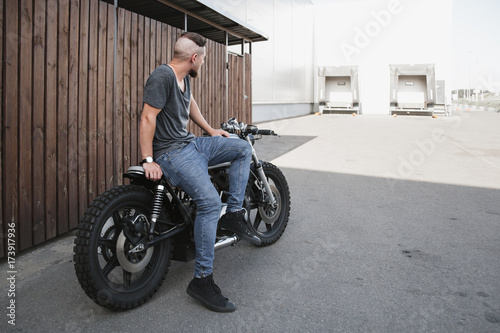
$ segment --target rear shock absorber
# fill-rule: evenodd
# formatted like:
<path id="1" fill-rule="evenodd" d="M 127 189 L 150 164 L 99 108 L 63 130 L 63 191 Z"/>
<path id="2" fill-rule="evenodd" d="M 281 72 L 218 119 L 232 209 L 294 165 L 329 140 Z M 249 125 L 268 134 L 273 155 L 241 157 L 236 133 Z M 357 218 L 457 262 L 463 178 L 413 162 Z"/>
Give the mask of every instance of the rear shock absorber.
<path id="1" fill-rule="evenodd" d="M 155 225 L 157 221 L 160 216 L 163 203 L 164 193 L 165 186 L 161 184 L 158 184 L 155 191 L 152 204 L 151 219 L 151 221 L 149 233 L 150 237 L 152 237 L 154 231 Z"/>

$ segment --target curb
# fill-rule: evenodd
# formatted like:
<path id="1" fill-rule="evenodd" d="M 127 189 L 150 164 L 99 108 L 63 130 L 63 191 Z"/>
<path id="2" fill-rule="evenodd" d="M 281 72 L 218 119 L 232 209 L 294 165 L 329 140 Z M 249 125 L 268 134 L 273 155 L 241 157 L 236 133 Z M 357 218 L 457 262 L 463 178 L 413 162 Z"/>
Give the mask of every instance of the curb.
<path id="1" fill-rule="evenodd" d="M 462 104 L 452 104 L 451 107 L 452 111 L 479 111 L 496 112 L 500 112 L 500 109 L 496 108 L 481 106 Z"/>

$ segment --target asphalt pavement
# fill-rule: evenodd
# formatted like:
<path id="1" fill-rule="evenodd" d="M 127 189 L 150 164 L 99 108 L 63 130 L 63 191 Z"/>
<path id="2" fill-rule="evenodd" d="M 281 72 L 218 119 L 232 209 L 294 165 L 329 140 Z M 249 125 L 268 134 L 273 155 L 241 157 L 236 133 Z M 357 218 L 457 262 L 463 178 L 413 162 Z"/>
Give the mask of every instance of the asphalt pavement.
<path id="1" fill-rule="evenodd" d="M 455 112 L 451 117 L 314 115 L 260 124 L 260 128 L 270 128 L 280 133 L 281 137 L 265 137 L 254 145 L 260 157 L 279 166 L 289 182 L 292 204 L 289 224 L 282 238 L 272 246 L 259 248 L 243 242 L 216 252 L 214 277 L 224 294 L 238 306 L 236 312 L 223 314 L 211 312 L 189 297 L 185 291 L 193 273 L 193 263 L 174 262 L 160 290 L 144 306 L 128 311 L 116 312 L 105 309 L 92 302 L 79 286 L 73 267 L 72 250 L 74 235 L 70 233 L 19 254 L 16 261 L 15 300 L 15 326 L 9 325 L 8 268 L 6 261 L 0 262 L 0 268 L 5 278 L 0 280 L 3 315 L 0 319 L 0 332 L 331 332 L 500 332 L 500 114 L 492 112 Z"/>

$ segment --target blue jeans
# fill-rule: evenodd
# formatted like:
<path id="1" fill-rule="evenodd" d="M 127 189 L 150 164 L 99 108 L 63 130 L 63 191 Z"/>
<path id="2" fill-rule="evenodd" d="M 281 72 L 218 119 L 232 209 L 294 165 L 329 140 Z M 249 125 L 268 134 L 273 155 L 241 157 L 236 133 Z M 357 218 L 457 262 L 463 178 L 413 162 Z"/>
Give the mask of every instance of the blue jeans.
<path id="1" fill-rule="evenodd" d="M 178 186 L 192 198 L 197 204 L 197 214 L 194 227 L 194 235 L 196 248 L 195 277 L 205 277 L 213 273 L 214 249 L 217 227 L 221 209 L 221 199 L 210 180 L 207 167 L 225 162 L 233 162 L 229 168 L 229 188 L 227 204 L 227 211 L 241 210 L 249 175 L 250 163 L 252 155 L 252 149 L 250 144 L 244 140 L 217 136 L 215 137 L 197 137 L 185 147 L 160 156 L 155 161 L 160 165 L 165 176 L 172 186 Z"/>

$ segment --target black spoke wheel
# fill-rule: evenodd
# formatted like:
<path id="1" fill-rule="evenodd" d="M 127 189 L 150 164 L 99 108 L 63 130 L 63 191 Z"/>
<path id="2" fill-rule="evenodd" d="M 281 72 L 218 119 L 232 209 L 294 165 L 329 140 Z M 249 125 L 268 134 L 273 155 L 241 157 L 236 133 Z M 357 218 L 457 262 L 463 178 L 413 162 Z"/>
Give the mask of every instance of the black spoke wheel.
<path id="1" fill-rule="evenodd" d="M 133 185 L 123 185 L 111 189 L 98 196 L 86 211 L 78 227 L 77 235 L 74 248 L 74 258 L 76 274 L 82 288 L 91 299 L 98 304 L 111 309 L 130 309 L 142 304 L 152 297 L 159 288 L 165 278 L 170 264 L 171 248 L 168 240 L 146 250 L 138 251 L 131 251 L 134 247 L 132 243 L 126 236 L 126 220 L 140 220 L 143 227 L 141 232 L 134 231 L 136 236 L 141 238 L 146 235 L 149 225 L 150 210 L 152 201 L 152 193 L 146 188 Z"/>
<path id="2" fill-rule="evenodd" d="M 244 205 L 247 211 L 247 221 L 250 229 L 259 236 L 262 242 L 261 246 L 266 246 L 275 243 L 282 235 L 288 223 L 290 211 L 290 194 L 288 184 L 285 177 L 279 168 L 265 161 L 262 165 L 264 173 L 269 184 L 275 200 L 274 203 L 269 202 L 268 198 L 259 179 L 253 174 L 251 174 L 247 188 Z"/>

